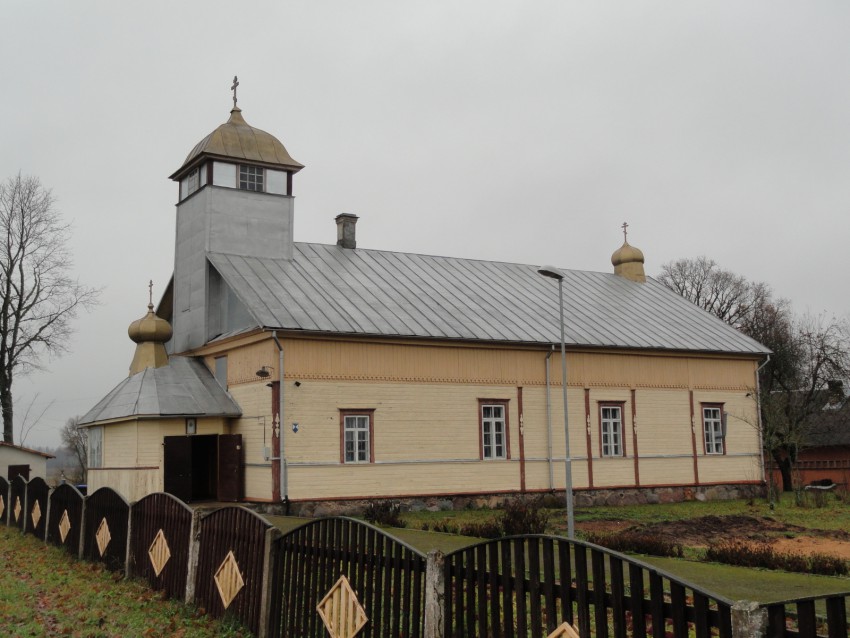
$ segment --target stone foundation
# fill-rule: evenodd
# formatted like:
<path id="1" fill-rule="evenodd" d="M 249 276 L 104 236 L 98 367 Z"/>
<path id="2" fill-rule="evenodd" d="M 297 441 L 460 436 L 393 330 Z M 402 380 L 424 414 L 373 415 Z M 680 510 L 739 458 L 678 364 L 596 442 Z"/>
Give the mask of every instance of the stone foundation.
<path id="1" fill-rule="evenodd" d="M 762 497 L 766 492 L 763 484 L 729 484 L 725 485 L 578 490 L 574 494 L 574 506 L 582 508 L 601 506 L 622 506 L 692 501 L 727 500 Z M 390 500 L 400 504 L 402 511 L 444 511 L 487 508 L 492 509 L 500 507 L 505 500 L 517 497 L 519 493 L 427 497 L 407 497 L 388 499 L 335 500 L 325 501 L 302 501 L 289 503 L 289 515 L 308 517 L 343 516 L 361 516 L 371 500 Z M 565 500 L 564 492 L 527 493 L 529 498 L 543 498 L 545 507 L 563 507 Z M 261 512 L 280 515 L 286 513 L 284 504 L 256 504 L 256 509 Z"/>

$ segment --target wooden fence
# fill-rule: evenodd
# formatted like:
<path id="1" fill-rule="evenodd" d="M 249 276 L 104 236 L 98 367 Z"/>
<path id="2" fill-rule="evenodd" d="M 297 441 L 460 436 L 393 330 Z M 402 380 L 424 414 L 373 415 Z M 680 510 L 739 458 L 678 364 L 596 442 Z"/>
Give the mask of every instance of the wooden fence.
<path id="1" fill-rule="evenodd" d="M 129 516 L 130 506 L 124 498 L 112 489 L 104 487 L 99 489 L 85 499 L 82 551 L 82 558 L 96 562 L 101 562 L 112 571 L 125 570 L 127 558 L 127 544 L 129 528 Z"/>
<path id="2" fill-rule="evenodd" d="M 732 603 L 640 561 L 588 543 L 549 536 L 519 536 L 483 542 L 446 555 L 434 550 L 427 556 L 376 527 L 350 518 L 316 519 L 284 535 L 259 516 L 239 506 L 210 511 L 192 510 L 169 494 L 151 494 L 130 507 L 119 494 L 105 487 L 85 499 L 72 486 L 61 486 L 44 498 L 44 521 L 32 521 L 32 508 L 41 507 L 43 480 L 16 478 L 10 484 L 0 481 L 7 525 L 23 529 L 28 517 L 36 536 L 80 555 L 142 577 L 169 596 L 199 605 L 215 616 L 232 615 L 258 635 L 317 637 L 331 635 L 367 637 L 394 638 L 534 638 L 561 635 L 565 625 L 575 626 L 583 638 L 732 638 L 848 638 L 847 610 L 850 592 L 767 604 Z"/>
<path id="3" fill-rule="evenodd" d="M 52 491 L 49 500 L 49 516 L 47 524 L 46 540 L 50 543 L 64 548 L 77 557 L 80 553 L 80 544 L 82 537 L 83 513 L 85 497 L 73 486 L 69 484 L 62 484 Z"/>
<path id="4" fill-rule="evenodd" d="M 48 497 L 50 489 L 42 477 L 34 477 L 27 483 L 26 490 L 26 514 L 24 517 L 24 532 L 32 534 L 41 539 L 45 539 L 45 534 L 48 510 Z"/>
<path id="5" fill-rule="evenodd" d="M 8 516 L 10 509 L 9 505 L 10 493 L 10 488 L 8 480 L 4 477 L 0 477 L 0 524 L 8 524 Z"/>
<path id="6" fill-rule="evenodd" d="M 340 517 L 316 520 L 292 531 L 276 541 L 272 552 L 274 563 L 270 635 L 319 637 L 328 635 L 317 608 L 341 577 L 346 577 L 350 593 L 356 593 L 356 600 L 347 592 L 340 592 L 337 606 L 343 605 L 347 594 L 351 609 L 362 608 L 348 618 L 356 624 L 358 617 L 369 619 L 358 636 L 380 638 L 388 636 L 420 637 L 424 635 L 424 595 L 425 555 L 374 526 L 353 519 Z M 337 616 L 328 622 L 343 622 Z"/>
<path id="7" fill-rule="evenodd" d="M 131 511 L 128 575 L 143 577 L 153 589 L 164 591 L 169 597 L 181 599 L 185 596 L 189 561 L 189 551 L 193 512 L 187 505 L 172 495 L 164 493 L 153 493 L 132 504 Z"/>

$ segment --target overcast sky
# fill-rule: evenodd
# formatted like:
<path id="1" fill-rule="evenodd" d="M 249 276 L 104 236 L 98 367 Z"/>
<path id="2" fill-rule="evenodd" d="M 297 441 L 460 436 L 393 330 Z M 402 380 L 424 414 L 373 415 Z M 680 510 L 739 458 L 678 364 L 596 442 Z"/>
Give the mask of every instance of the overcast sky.
<path id="1" fill-rule="evenodd" d="M 69 355 L 45 362 L 45 371 L 15 380 L 18 417 L 35 397 L 34 412 L 50 407 L 25 444 L 54 445 L 65 419 L 85 413 L 127 374 L 134 346 L 125 333 L 130 322 L 144 315 L 150 278 L 158 298 L 172 273 L 177 185 L 167 179 L 197 142 L 229 117 L 232 77 L 239 75 L 239 104 L 248 123 L 275 135 L 305 168 L 295 177 L 296 241 L 335 243 L 334 216 L 343 211 L 358 214 L 358 247 L 609 271 L 611 254 L 622 242 L 621 223 L 629 221 L 629 242 L 643 250 L 651 276 L 668 260 L 705 255 L 750 279 L 764 281 L 801 311 L 846 315 L 850 309 L 845 276 L 850 225 L 850 4 L 843 0 L 811 2 L 610 2 L 472 1 L 382 2 L 42 2 L 2 0 L 3 36 L 0 40 L 0 178 L 31 173 L 53 190 L 59 210 L 73 225 L 74 270 L 82 283 L 103 288 L 102 305 L 79 318 Z"/>

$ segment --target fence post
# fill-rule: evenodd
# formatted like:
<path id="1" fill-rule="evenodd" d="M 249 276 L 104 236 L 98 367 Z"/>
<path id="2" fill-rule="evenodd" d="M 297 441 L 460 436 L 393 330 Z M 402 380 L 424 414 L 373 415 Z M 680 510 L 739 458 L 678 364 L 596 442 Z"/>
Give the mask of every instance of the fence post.
<path id="1" fill-rule="evenodd" d="M 445 556 L 442 551 L 434 549 L 427 554 L 425 580 L 425 601 L 424 638 L 444 638 L 445 575 Z"/>
<path id="2" fill-rule="evenodd" d="M 129 505 L 127 515 L 128 519 L 127 524 L 127 537 L 125 551 L 125 568 L 124 572 L 125 576 L 125 580 L 131 578 L 133 575 L 134 562 L 133 564 L 133 538 L 134 532 L 132 523 L 133 517 L 133 511 L 134 507 L 138 501 L 137 501 Z"/>
<path id="3" fill-rule="evenodd" d="M 274 578 L 282 576 L 276 568 L 277 562 L 276 541 L 283 535 L 279 528 L 271 527 L 265 532 L 265 540 L 260 607 L 260 624 L 258 638 L 267 638 L 270 632 L 271 610 L 275 607 L 270 599 L 275 588 Z"/>
<path id="4" fill-rule="evenodd" d="M 187 576 L 185 594 L 185 603 L 190 605 L 194 603 L 195 596 L 197 568 L 198 568 L 200 543 L 200 523 L 202 516 L 202 511 L 199 507 L 193 510 L 190 530 L 189 553 L 187 565 Z"/>
<path id="5" fill-rule="evenodd" d="M 732 633 L 732 638 L 762 638 L 766 635 L 767 623 L 767 611 L 755 602 L 741 600 L 734 603 L 731 609 Z"/>

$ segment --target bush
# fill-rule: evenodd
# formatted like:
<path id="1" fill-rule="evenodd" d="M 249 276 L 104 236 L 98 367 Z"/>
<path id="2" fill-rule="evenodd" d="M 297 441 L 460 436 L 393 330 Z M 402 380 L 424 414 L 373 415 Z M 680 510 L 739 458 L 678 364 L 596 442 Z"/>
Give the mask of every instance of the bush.
<path id="1" fill-rule="evenodd" d="M 369 522 L 373 524 L 394 527 L 406 527 L 406 523 L 401 517 L 401 507 L 399 503 L 383 500 L 378 501 L 372 501 L 368 504 L 364 513 L 364 518 Z"/>
<path id="2" fill-rule="evenodd" d="M 850 567 L 846 561 L 838 558 L 821 554 L 815 554 L 808 556 L 797 554 L 776 552 L 768 543 L 751 543 L 743 541 L 724 541 L 708 549 L 705 556 L 707 560 L 745 567 L 755 567 L 801 573 L 809 573 L 827 575 L 842 575 L 850 573 Z"/>
<path id="3" fill-rule="evenodd" d="M 460 526 L 457 533 L 461 535 L 481 538 L 492 539 L 500 538 L 505 535 L 503 527 L 499 521 L 484 521 L 482 522 L 467 523 Z"/>
<path id="4" fill-rule="evenodd" d="M 637 553 L 656 556 L 681 558 L 684 554 L 683 548 L 681 544 L 668 541 L 653 534 L 625 531 L 617 533 L 600 533 L 590 532 L 585 535 L 586 541 L 605 547 L 614 551 Z"/>
<path id="5" fill-rule="evenodd" d="M 502 513 L 498 521 L 504 535 L 543 534 L 547 527 L 549 516 L 542 506 L 542 500 L 538 498 L 532 499 L 518 497 L 504 502 Z"/>

